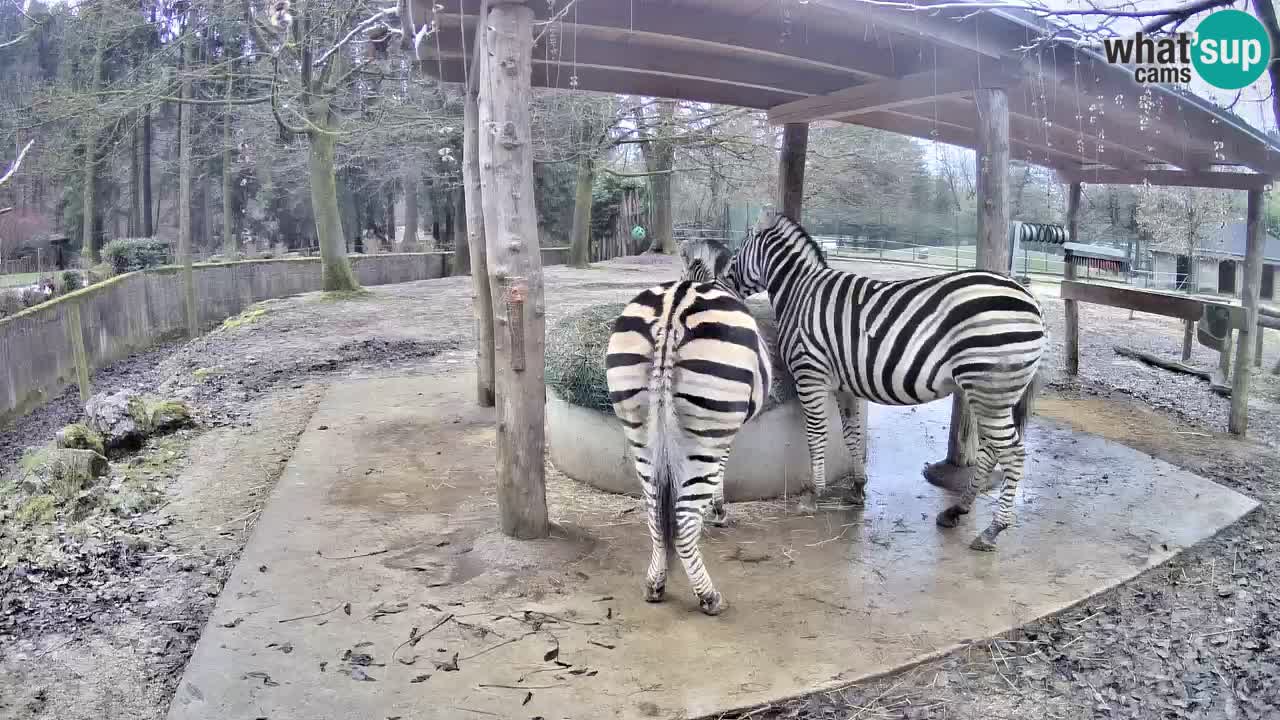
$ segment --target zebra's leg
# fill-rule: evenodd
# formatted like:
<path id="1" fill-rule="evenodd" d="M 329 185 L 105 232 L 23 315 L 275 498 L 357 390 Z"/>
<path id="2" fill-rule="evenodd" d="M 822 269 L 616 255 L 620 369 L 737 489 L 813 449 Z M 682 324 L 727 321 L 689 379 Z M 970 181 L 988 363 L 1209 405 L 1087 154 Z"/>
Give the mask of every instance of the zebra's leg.
<path id="1" fill-rule="evenodd" d="M 722 458 L 715 472 L 712 488 L 712 498 L 708 508 L 707 519 L 712 526 L 723 527 L 728 523 L 726 503 L 724 496 L 724 466 L 727 458 Z"/>
<path id="2" fill-rule="evenodd" d="M 977 495 L 981 490 L 979 478 L 989 477 L 996 462 L 995 452 L 991 443 L 984 438 L 980 438 L 979 451 L 976 463 L 976 472 L 970 477 L 968 485 L 959 502 L 940 512 L 936 519 L 936 523 L 939 527 L 948 528 L 953 528 L 958 525 L 959 517 L 970 512 Z"/>
<path id="3" fill-rule="evenodd" d="M 863 431 L 866 420 L 862 412 L 862 401 L 850 392 L 838 392 L 837 399 L 839 407 L 844 440 L 854 465 L 854 471 L 852 475 L 849 501 L 856 506 L 865 506 L 867 477 L 865 467 L 865 451 L 863 445 Z"/>
<path id="4" fill-rule="evenodd" d="M 1011 410 L 1007 410 L 991 418 L 977 418 L 982 434 L 990 444 L 1003 470 L 1003 480 L 996 513 L 990 525 L 972 541 L 970 547 L 975 550 L 991 552 L 995 550 L 997 536 L 1015 522 L 1014 501 L 1025 466 L 1025 446 L 1015 426 Z"/>
<path id="5" fill-rule="evenodd" d="M 682 495 L 677 505 L 676 516 L 677 523 L 675 540 L 676 550 L 683 564 L 693 590 L 698 597 L 701 610 L 708 615 L 718 615 L 725 609 L 726 605 L 721 594 L 715 589 L 709 574 L 706 570 L 698 544 L 702 531 L 704 508 L 711 498 L 711 494 L 702 492 L 699 487 L 694 493 Z"/>
<path id="6" fill-rule="evenodd" d="M 651 468 L 646 452 L 640 448 L 635 448 L 637 474 L 641 483 L 647 514 L 649 532 L 651 539 L 651 556 L 645 582 L 645 601 L 652 603 L 662 602 L 664 595 L 668 568 L 669 550 L 666 546 L 662 531 L 658 493 L 651 477 Z"/>
<path id="7" fill-rule="evenodd" d="M 799 512 L 804 513 L 813 513 L 817 511 L 817 499 L 826 492 L 825 448 L 826 442 L 826 422 L 825 405 L 829 390 L 825 385 L 806 381 L 796 373 L 797 394 L 804 414 L 806 438 L 811 462 L 811 484 L 799 496 Z"/>

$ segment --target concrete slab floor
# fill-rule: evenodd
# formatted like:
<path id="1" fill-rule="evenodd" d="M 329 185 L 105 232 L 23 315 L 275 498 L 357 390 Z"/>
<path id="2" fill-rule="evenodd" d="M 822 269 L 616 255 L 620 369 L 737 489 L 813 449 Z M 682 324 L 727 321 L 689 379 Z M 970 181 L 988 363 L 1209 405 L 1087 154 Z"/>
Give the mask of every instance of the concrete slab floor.
<path id="1" fill-rule="evenodd" d="M 1019 522 L 992 555 L 967 549 L 971 536 L 989 521 L 993 499 L 985 496 L 958 530 L 939 531 L 932 518 L 950 499 L 920 477 L 922 463 L 942 456 L 949 408 L 946 401 L 913 409 L 871 407 L 870 507 L 792 518 L 768 503 L 729 507 L 737 522 L 703 540 L 708 566 L 731 608 L 716 619 L 700 614 L 681 570 L 673 569 L 664 605 L 644 604 L 641 587 L 649 544 L 637 501 L 587 490 L 561 477 L 549 489 L 552 515 L 563 523 L 550 541 L 515 542 L 498 535 L 492 495 L 492 414 L 472 406 L 472 378 L 455 375 L 351 381 L 333 386 L 302 438 L 210 620 L 170 707 L 170 720 L 525 718 L 689 718 L 833 687 L 948 651 L 966 640 L 990 636 L 1073 604 L 1152 567 L 1237 519 L 1257 504 L 1244 496 L 1125 447 L 1036 421 L 1030 430 L 1029 474 L 1019 501 Z"/>

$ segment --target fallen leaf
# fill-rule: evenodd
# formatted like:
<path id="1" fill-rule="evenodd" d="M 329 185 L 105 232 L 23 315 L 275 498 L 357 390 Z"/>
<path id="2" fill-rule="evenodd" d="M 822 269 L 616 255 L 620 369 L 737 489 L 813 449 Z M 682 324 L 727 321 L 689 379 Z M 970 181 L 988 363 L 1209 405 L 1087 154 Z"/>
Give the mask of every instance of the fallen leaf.
<path id="1" fill-rule="evenodd" d="M 532 700 L 533 696 L 533 692 L 527 692 L 521 704 L 522 707 L 528 704 Z"/>
<path id="2" fill-rule="evenodd" d="M 273 687 L 277 686 L 280 684 L 273 680 L 268 673 L 260 671 L 255 671 L 244 674 L 244 679 L 261 679 L 264 686 Z"/>
<path id="3" fill-rule="evenodd" d="M 420 683 L 425 681 L 431 677 L 429 674 L 424 674 L 420 675 L 417 675 L 409 681 L 414 684 Z"/>
<path id="4" fill-rule="evenodd" d="M 238 617 L 233 620 L 229 622 L 221 624 L 221 627 L 226 628 L 234 628 L 238 626 L 243 621 L 243 617 Z"/>
<path id="5" fill-rule="evenodd" d="M 559 655 L 560 650 L 558 645 L 547 651 L 544 655 L 544 661 L 549 662 L 557 659 Z"/>
<path id="6" fill-rule="evenodd" d="M 358 681 L 375 682 L 377 679 L 367 674 L 363 667 L 354 667 L 351 671 L 351 678 Z"/>
<path id="7" fill-rule="evenodd" d="M 437 670 L 448 672 L 459 670 L 458 659 L 458 653 L 455 653 L 450 660 L 446 662 L 437 660 L 433 662 Z"/>
<path id="8" fill-rule="evenodd" d="M 415 655 L 410 658 L 398 658 L 398 662 L 402 664 L 407 666 L 411 666 L 415 664 L 419 656 Z"/>
<path id="9" fill-rule="evenodd" d="M 346 602 L 343 607 L 343 611 L 346 615 L 350 616 L 352 611 L 352 607 L 350 602 Z"/>

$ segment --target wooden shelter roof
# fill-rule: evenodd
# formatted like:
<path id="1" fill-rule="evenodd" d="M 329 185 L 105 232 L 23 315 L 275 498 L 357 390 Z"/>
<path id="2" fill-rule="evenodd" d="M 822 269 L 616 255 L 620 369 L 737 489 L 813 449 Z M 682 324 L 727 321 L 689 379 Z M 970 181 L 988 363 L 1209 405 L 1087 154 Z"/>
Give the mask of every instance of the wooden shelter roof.
<path id="1" fill-rule="evenodd" d="M 1008 89 L 1011 157 L 1057 169 L 1065 178 L 1089 182 L 1175 184 L 1255 188 L 1270 177 L 1230 177 L 1232 171 L 1280 175 L 1280 145 L 1239 118 L 1190 93 L 1134 83 L 1130 69 L 1109 65 L 1098 52 L 1074 47 L 1062 31 L 1023 11 L 962 9 L 917 11 L 853 0 L 556 0 L 528 2 L 536 14 L 533 83 L 538 87 L 611 92 L 691 100 L 768 110 L 772 122 L 842 121 L 974 148 L 976 113 L 972 97 L 977 84 Z M 464 46 L 469 56 L 482 0 L 408 0 L 415 25 L 432 22 L 439 31 L 425 36 L 418 50 L 425 70 L 449 82 L 464 80 Z"/>

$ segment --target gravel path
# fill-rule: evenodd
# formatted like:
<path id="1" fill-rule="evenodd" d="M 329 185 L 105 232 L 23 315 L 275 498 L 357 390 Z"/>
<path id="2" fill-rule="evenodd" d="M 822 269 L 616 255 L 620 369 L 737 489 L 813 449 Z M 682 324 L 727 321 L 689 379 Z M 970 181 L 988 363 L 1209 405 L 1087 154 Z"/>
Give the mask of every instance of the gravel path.
<path id="1" fill-rule="evenodd" d="M 1177 321 L 1097 306 L 1082 305 L 1081 376 L 1070 380 L 1061 374 L 1062 305 L 1052 284 L 1037 285 L 1053 340 L 1048 359 L 1050 389 L 1038 412 L 1118 440 L 1240 490 L 1265 502 L 1251 517 L 1178 559 L 1084 606 L 898 676 L 764 710 L 751 717 L 865 718 L 1072 717 L 1269 717 L 1264 708 L 1280 706 L 1280 568 L 1273 549 L 1280 525 L 1275 509 L 1280 427 L 1280 387 L 1270 375 L 1256 375 L 1248 444 L 1223 435 L 1229 403 L 1200 382 L 1117 357 L 1111 346 L 1121 344 L 1173 358 L 1179 355 L 1182 329 Z M 0 586 L 0 655 L 27 660 L 0 666 L 0 717 L 55 718 L 97 717 L 94 703 L 51 703 L 61 667 L 100 681 L 81 683 L 81 695 L 90 700 L 93 688 L 153 682 L 159 676 L 172 688 L 212 601 L 193 602 L 191 597 L 213 597 L 252 527 L 248 519 L 234 532 L 201 526 L 202 515 L 238 519 L 260 508 L 296 434 L 328 381 L 340 377 L 432 372 L 469 368 L 474 354 L 468 277 L 372 288 L 368 295 L 334 301 L 314 294 L 263 303 L 239 322 L 190 342 L 161 346 L 93 374 L 95 391 L 150 387 L 191 401 L 201 424 L 186 443 L 262 440 L 257 450 L 272 470 L 236 491 L 234 503 L 195 492 L 192 477 L 220 477 L 218 469 L 192 452 L 187 471 L 176 473 L 168 491 L 180 512 L 147 514 L 132 529 L 171 551 L 142 554 L 126 566 L 107 568 L 110 582 L 127 589 L 111 611 L 76 612 L 77 605 L 36 608 L 22 617 L 45 617 L 42 622 L 3 622 L 15 588 Z M 672 259 L 614 260 L 584 271 L 555 266 L 545 270 L 547 324 L 588 305 L 625 300 L 641 288 L 676 275 Z M 8 470 L 25 446 L 46 443 L 55 429 L 78 416 L 78 397 L 72 389 L 0 433 L 0 470 Z M 166 637 L 154 663 L 127 677 L 109 677 L 94 659 Z M 883 279 L 930 275 L 935 269 L 858 262 L 843 266 Z M 156 702 L 129 708 L 129 717 L 162 717 L 166 708 Z M 1264 366 L 1272 367 L 1280 354 L 1280 337 L 1270 339 Z M 1211 369 L 1217 355 L 1198 347 L 1192 362 Z M 163 580 L 180 571 L 192 579 L 166 591 Z M 21 701 L 6 700 L 6 683 L 25 692 Z"/>

